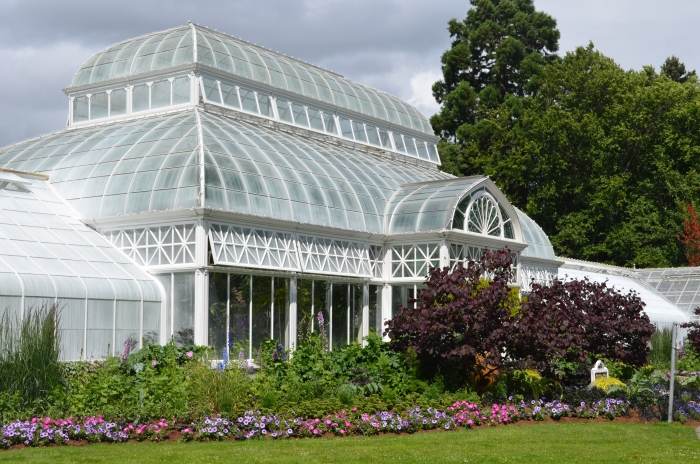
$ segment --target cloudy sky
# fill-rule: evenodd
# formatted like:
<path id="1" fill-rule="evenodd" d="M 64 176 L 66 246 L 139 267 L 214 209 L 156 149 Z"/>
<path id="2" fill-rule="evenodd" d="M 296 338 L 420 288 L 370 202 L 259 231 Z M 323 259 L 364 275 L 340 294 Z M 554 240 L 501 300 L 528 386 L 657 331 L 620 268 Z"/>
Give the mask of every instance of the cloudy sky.
<path id="1" fill-rule="evenodd" d="M 67 100 L 61 90 L 69 84 L 74 73 L 91 54 L 113 43 L 147 33 L 184 24 L 189 20 L 299 58 L 342 74 L 352 79 L 392 93 L 412 103 L 429 116 L 438 109 L 430 94 L 430 85 L 440 77 L 440 54 L 450 46 L 445 24 L 452 17 L 463 18 L 470 4 L 465 0 L 201 0 L 196 2 L 185 0 L 0 0 L 0 146 L 64 127 L 67 115 Z M 700 12 L 700 3 L 686 0 L 535 0 L 536 8 L 555 16 L 561 33 L 560 54 L 592 41 L 596 47 L 626 68 L 639 68 L 647 63 L 658 67 L 668 55 L 675 54 L 691 69 L 700 68 L 700 29 L 696 25 Z"/>

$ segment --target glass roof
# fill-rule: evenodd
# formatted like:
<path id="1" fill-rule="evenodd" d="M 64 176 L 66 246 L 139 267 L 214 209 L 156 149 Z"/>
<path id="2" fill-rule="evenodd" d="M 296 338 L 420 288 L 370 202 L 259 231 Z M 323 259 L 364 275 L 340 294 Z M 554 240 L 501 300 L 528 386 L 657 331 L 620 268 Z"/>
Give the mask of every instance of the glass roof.
<path id="1" fill-rule="evenodd" d="M 68 202 L 87 218 L 111 217 L 121 214 L 171 210 L 200 206 L 199 193 L 200 153 L 198 138 L 200 129 L 204 146 L 205 206 L 244 214 L 373 233 L 383 233 L 383 216 L 386 204 L 401 184 L 451 178 L 436 169 L 424 168 L 246 122 L 189 109 L 175 113 L 99 126 L 67 130 L 0 149 L 0 167 L 47 174 L 51 183 Z"/>
<path id="2" fill-rule="evenodd" d="M 643 280 L 666 298 L 692 317 L 694 317 L 693 310 L 700 305 L 700 268 L 696 267 L 690 267 L 688 268 L 671 268 L 649 269 L 636 270 L 636 275 Z"/>
<path id="3" fill-rule="evenodd" d="M 688 315 L 671 302 L 666 299 L 658 292 L 644 283 L 632 278 L 619 275 L 615 275 L 604 273 L 599 273 L 578 269 L 566 268 L 566 263 L 563 267 L 559 268 L 559 278 L 563 280 L 570 280 L 587 278 L 592 281 L 601 283 L 607 281 L 608 287 L 613 287 L 624 294 L 633 289 L 646 305 L 644 311 L 649 317 L 652 323 L 662 326 L 667 326 L 675 322 L 681 323 L 690 321 Z"/>
<path id="4" fill-rule="evenodd" d="M 0 190 L 0 286 L 3 296 L 22 297 L 29 302 L 39 305 L 41 300 L 81 299 L 146 301 L 161 302 L 160 288 L 154 279 L 115 248 L 100 234 L 89 228 L 74 217 L 75 213 L 53 193 L 44 180 L 23 178 L 27 191 Z"/>
<path id="5" fill-rule="evenodd" d="M 554 260 L 556 259 L 554 251 L 550 241 L 548 237 L 538 224 L 523 212 L 519 209 L 514 207 L 519 218 L 523 241 L 528 244 L 527 248 L 521 252 L 521 257 L 530 257 Z"/>
<path id="6" fill-rule="evenodd" d="M 93 84 L 112 79 L 131 77 L 144 73 L 162 70 L 183 64 L 200 63 L 228 73 L 342 108 L 380 119 L 388 123 L 413 129 L 427 134 L 434 135 L 429 122 L 425 116 L 412 106 L 389 94 L 354 82 L 334 73 L 212 30 L 193 25 L 184 26 L 121 42 L 97 53 L 85 62 L 74 76 L 71 87 Z"/>
<path id="7" fill-rule="evenodd" d="M 469 190 L 487 178 L 480 176 L 456 178 L 438 182 L 425 182 L 403 185 L 391 199 L 387 207 L 386 220 L 386 229 L 389 234 L 411 233 L 443 230 L 449 227 L 456 202 Z"/>

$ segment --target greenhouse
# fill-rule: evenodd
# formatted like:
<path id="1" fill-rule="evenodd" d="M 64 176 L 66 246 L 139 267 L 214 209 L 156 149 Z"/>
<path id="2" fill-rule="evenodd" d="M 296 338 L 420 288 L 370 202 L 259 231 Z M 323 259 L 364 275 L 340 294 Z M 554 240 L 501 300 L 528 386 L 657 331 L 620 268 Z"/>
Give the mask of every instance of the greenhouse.
<path id="1" fill-rule="evenodd" d="M 207 345 L 253 359 L 261 342 L 270 337 L 292 350 L 305 332 L 318 330 L 321 318 L 334 349 L 361 339 L 373 330 L 379 332 L 396 309 L 416 296 L 431 266 L 458 266 L 488 250 L 508 247 L 516 259 L 513 286 L 528 292 L 532 282 L 548 283 L 557 278 L 562 261 L 556 257 L 547 236 L 537 224 L 513 206 L 487 176 L 456 178 L 441 171 L 436 138 L 425 115 L 400 99 L 318 67 L 203 27 L 192 24 L 121 42 L 93 55 L 78 71 L 66 92 L 69 108 L 66 129 L 0 149 L 0 238 L 6 246 L 0 247 L 0 303 L 17 314 L 43 302 L 57 302 L 66 308 L 62 323 L 66 358 L 97 357 L 120 351 L 125 341 Z"/>

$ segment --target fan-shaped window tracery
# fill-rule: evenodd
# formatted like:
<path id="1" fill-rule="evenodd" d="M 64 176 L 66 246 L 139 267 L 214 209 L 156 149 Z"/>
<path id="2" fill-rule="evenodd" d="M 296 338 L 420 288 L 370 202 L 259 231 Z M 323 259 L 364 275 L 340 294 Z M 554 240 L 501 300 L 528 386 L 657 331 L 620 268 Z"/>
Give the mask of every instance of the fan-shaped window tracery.
<path id="1" fill-rule="evenodd" d="M 472 233 L 512 239 L 514 238 L 514 232 L 511 219 L 503 208 L 498 202 L 484 187 L 464 197 L 457 205 L 453 219 L 452 230 L 461 230 Z"/>

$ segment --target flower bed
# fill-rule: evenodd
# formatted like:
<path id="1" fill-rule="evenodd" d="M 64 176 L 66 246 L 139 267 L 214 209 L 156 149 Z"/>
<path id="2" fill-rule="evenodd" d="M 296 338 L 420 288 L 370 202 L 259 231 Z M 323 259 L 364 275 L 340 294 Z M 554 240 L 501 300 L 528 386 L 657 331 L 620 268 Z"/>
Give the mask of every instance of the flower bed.
<path id="1" fill-rule="evenodd" d="M 312 438 L 333 435 L 340 437 L 352 435 L 375 435 L 385 433 L 412 433 L 423 430 L 454 430 L 460 427 L 471 428 L 486 425 L 491 426 L 504 425 L 522 420 L 544 420 L 548 418 L 556 420 L 566 416 L 584 418 L 604 417 L 611 419 L 628 413 L 628 403 L 620 400 L 608 399 L 591 404 L 582 403 L 576 407 L 556 402 L 533 401 L 529 403 L 523 401 L 485 407 L 465 401 L 459 401 L 443 411 L 432 408 L 421 409 L 417 406 L 402 413 L 391 411 L 382 411 L 371 413 L 362 412 L 354 408 L 317 418 L 285 417 L 273 414 L 267 415 L 257 411 L 247 411 L 244 415 L 234 419 L 210 416 L 190 424 L 179 424 L 172 420 L 163 419 L 145 424 L 108 422 L 101 416 L 80 419 L 70 418 L 63 419 L 35 418 L 30 421 L 11 422 L 0 427 L 0 448 L 8 448 L 14 445 L 38 446 L 53 444 L 66 444 L 71 441 L 104 442 L 115 443 L 129 441 L 162 441 L 172 432 L 180 432 L 182 441 L 202 441 L 232 439 L 243 440 L 268 437 L 272 439 L 295 438 Z"/>

